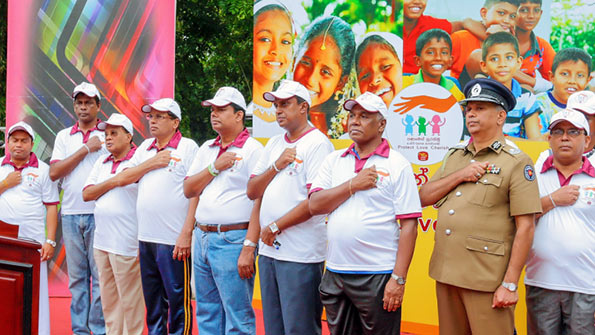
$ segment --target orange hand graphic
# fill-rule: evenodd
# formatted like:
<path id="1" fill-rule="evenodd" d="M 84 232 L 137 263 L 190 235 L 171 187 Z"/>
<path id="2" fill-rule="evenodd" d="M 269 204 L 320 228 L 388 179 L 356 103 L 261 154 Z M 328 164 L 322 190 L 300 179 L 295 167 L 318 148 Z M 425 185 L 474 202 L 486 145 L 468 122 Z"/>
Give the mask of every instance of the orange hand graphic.
<path id="1" fill-rule="evenodd" d="M 393 105 L 397 107 L 394 112 L 398 112 L 402 115 L 412 110 L 418 106 L 434 111 L 438 113 L 444 113 L 448 111 L 457 101 L 455 97 L 451 95 L 447 98 L 444 99 L 428 96 L 421 95 L 423 96 L 401 97 L 404 102 L 395 104 Z"/>

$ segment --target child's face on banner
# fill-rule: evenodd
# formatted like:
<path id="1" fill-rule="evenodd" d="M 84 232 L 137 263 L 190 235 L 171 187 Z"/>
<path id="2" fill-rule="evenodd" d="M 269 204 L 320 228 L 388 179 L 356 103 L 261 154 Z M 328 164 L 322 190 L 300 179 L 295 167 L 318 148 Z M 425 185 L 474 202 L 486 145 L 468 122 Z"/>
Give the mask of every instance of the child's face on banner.
<path id="1" fill-rule="evenodd" d="M 403 13 L 405 18 L 413 20 L 419 19 L 423 14 L 427 4 L 427 0 L 403 0 Z"/>
<path id="2" fill-rule="evenodd" d="M 312 101 L 312 106 L 320 105 L 330 99 L 340 84 L 342 72 L 340 50 L 335 40 L 328 34 L 325 41 L 323 36 L 315 37 L 308 46 L 307 50 L 298 62 L 294 74 L 294 80 L 305 86 L 309 91 Z"/>
<path id="3" fill-rule="evenodd" d="M 490 9 L 482 8 L 480 11 L 481 16 L 485 24 L 488 28 L 493 25 L 499 25 L 505 30 L 514 33 L 514 29 L 516 24 L 517 6 L 506 2 L 495 3 Z"/>
<path id="4" fill-rule="evenodd" d="M 292 55 L 292 26 L 287 14 L 280 10 L 270 10 L 258 16 L 254 29 L 253 68 L 255 78 L 273 81 L 281 79 L 284 74 L 288 69 Z"/>
<path id="5" fill-rule="evenodd" d="M 575 92 L 584 90 L 588 84 L 589 74 L 587 65 L 581 61 L 567 60 L 560 63 L 553 74 L 549 77 L 554 87 L 552 92 L 556 98 L 563 102 L 567 101 L 569 96 Z"/>
<path id="6" fill-rule="evenodd" d="M 542 13 L 541 5 L 537 4 L 528 2 L 520 5 L 518 9 L 516 23 L 516 28 L 527 31 L 532 31 L 536 27 L 540 20 Z"/>
<path id="7" fill-rule="evenodd" d="M 499 43 L 489 47 L 485 60 L 481 62 L 482 71 L 488 74 L 492 78 L 501 83 L 506 84 L 511 80 L 516 72 L 520 67 L 521 61 L 513 45 L 509 43 Z"/>
<path id="8" fill-rule="evenodd" d="M 432 78 L 439 78 L 450 66 L 452 60 L 450 46 L 444 39 L 439 40 L 436 38 L 432 38 L 423 48 L 421 51 L 420 56 L 416 56 L 416 60 L 417 66 L 421 67 L 424 77 L 428 76 Z"/>
<path id="9" fill-rule="evenodd" d="M 378 43 L 370 43 L 362 53 L 357 63 L 358 80 L 360 87 L 360 91 L 363 93 L 367 91 L 371 92 L 381 97 L 388 106 L 396 95 L 402 89 L 402 67 L 400 62 L 396 55 L 385 45 Z"/>

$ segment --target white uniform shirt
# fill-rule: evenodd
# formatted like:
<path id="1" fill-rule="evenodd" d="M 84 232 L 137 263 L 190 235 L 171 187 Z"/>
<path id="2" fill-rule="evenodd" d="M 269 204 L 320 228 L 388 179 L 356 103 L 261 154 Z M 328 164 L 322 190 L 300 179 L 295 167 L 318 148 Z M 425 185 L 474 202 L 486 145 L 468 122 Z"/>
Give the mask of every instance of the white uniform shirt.
<path id="1" fill-rule="evenodd" d="M 33 239 L 43 245 L 46 239 L 45 229 L 46 211 L 45 205 L 57 205 L 59 202 L 59 196 L 57 182 L 52 182 L 49 177 L 49 166 L 43 162 L 39 161 L 34 153 L 31 153 L 29 161 L 21 170 L 22 180 L 20 184 L 8 189 L 0 195 L 0 220 L 10 224 L 19 225 L 19 229 L 18 236 Z M 0 169 L 0 180 L 4 180 L 11 172 L 17 170 L 10 160 L 10 155 L 8 154 L 2 158 Z"/>
<path id="2" fill-rule="evenodd" d="M 532 246 L 527 262 L 525 284 L 552 290 L 569 291 L 595 295 L 595 169 L 588 160 L 583 158 L 584 162 L 580 172 L 573 175 L 566 181 L 566 185 L 580 185 L 580 194 L 578 200 L 572 206 L 557 206 L 539 218 L 537 222 Z M 537 175 L 538 184 L 541 198 L 559 189 L 562 185 L 558 172 L 552 164 L 553 155 L 544 162 Z"/>
<path id="3" fill-rule="evenodd" d="M 205 142 L 200 148 L 187 174 L 188 177 L 199 173 L 212 163 L 224 152 L 232 152 L 236 154 L 236 159 L 234 164 L 231 168 L 224 170 L 207 185 L 201 194 L 195 217 L 197 222 L 203 224 L 229 224 L 244 223 L 249 221 L 254 202 L 247 197 L 246 192 L 248 180 L 260 157 L 263 147 L 257 140 L 253 139 L 245 128 L 229 146 L 225 148 L 221 147 L 220 137 Z"/>
<path id="4" fill-rule="evenodd" d="M 125 256 L 136 256 L 138 249 L 138 234 L 136 210 L 136 206 L 138 187 L 137 182 L 123 187 L 117 187 L 107 192 L 95 201 L 95 206 L 94 215 L 95 219 L 94 248 L 107 252 Z M 113 177 L 127 168 L 131 167 L 130 161 L 136 149 L 132 149 L 121 161 L 114 161 L 113 155 L 107 154 L 100 157 L 96 162 L 85 184 L 85 188 L 90 186 L 99 184 Z"/>
<path id="5" fill-rule="evenodd" d="M 387 141 L 383 139 L 382 144 L 378 146 L 374 152 L 367 157 L 358 158 L 354 143 L 346 150 L 337 150 L 327 157 L 321 167 L 317 176 L 312 185 L 311 193 L 339 186 L 357 175 L 362 169 L 375 165 L 378 174 L 377 187 L 368 190 L 356 192 L 328 216 L 328 251 L 326 265 L 329 270 L 341 273 L 392 273 L 396 260 L 400 230 L 396 220 L 421 217 L 421 207 L 416 183 L 410 163 L 399 153 L 390 148 Z"/>
<path id="6" fill-rule="evenodd" d="M 193 140 L 183 137 L 178 130 L 163 150 L 171 150 L 171 159 L 167 167 L 151 171 L 144 175 L 139 181 L 137 204 L 138 232 L 139 241 L 174 245 L 183 227 L 190 201 L 183 194 L 183 182 L 190 166 L 198 150 L 198 146 Z M 132 166 L 139 165 L 157 154 L 156 139 L 151 138 L 144 141 L 138 148 L 130 161 Z"/>
<path id="7" fill-rule="evenodd" d="M 286 148 L 291 148 L 295 147 L 297 152 L 295 161 L 279 172 L 268 185 L 263 195 L 260 213 L 260 221 L 261 229 L 265 229 L 270 224 L 283 216 L 307 198 L 309 188 L 326 156 L 333 151 L 333 146 L 326 136 L 316 128 L 312 129 L 293 142 L 289 141 L 286 135 L 278 135 L 270 139 L 266 146 L 253 174 L 260 175 L 270 168 Z M 275 237 L 281 246 L 277 249 L 261 242 L 259 248 L 259 254 L 279 260 L 306 263 L 322 262 L 325 258 L 326 236 L 325 215 L 319 215 L 284 230 Z"/>
<path id="8" fill-rule="evenodd" d="M 82 191 L 87 178 L 96 160 L 102 155 L 108 153 L 104 146 L 104 144 L 100 150 L 87 154 L 83 160 L 67 175 L 63 179 L 61 187 L 64 191 L 62 199 L 61 209 L 61 213 L 66 215 L 83 214 L 92 214 L 94 210 L 94 201 L 84 202 L 82 198 Z M 89 138 L 97 135 L 103 144 L 104 143 L 105 136 L 104 132 L 99 130 L 95 127 L 85 134 L 78 127 L 78 121 L 74 126 L 61 130 L 57 135 L 55 141 L 50 164 L 68 158 L 86 144 Z"/>

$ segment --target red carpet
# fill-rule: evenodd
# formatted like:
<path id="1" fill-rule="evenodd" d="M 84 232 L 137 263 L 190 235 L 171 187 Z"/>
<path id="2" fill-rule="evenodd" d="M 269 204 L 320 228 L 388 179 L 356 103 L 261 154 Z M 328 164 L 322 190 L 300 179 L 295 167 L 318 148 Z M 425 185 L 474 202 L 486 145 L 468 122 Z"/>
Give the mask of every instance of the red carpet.
<path id="1" fill-rule="evenodd" d="M 72 335 L 71 329 L 70 310 L 69 312 L 71 298 L 67 297 L 50 297 L 51 335 Z M 265 335 L 261 310 L 255 309 L 256 317 L 257 335 Z M 325 322 L 323 322 L 323 335 L 328 335 L 329 332 Z M 193 330 L 192 334 L 194 335 L 198 334 L 195 319 L 193 321 Z M 147 330 L 145 326 L 144 334 L 147 334 Z M 195 302 L 193 300 L 192 304 L 194 309 Z"/>

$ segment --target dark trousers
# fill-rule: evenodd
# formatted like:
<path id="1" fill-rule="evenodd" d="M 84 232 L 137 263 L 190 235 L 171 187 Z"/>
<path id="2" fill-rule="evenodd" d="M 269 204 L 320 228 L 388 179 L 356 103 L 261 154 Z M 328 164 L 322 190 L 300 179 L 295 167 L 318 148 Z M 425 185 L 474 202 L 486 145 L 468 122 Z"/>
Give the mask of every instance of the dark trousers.
<path id="1" fill-rule="evenodd" d="M 344 334 L 385 335 L 400 335 L 401 313 L 400 307 L 394 312 L 389 312 L 383 309 L 384 288 L 390 278 L 390 274 L 344 274 L 332 272 L 327 269 L 323 276 L 320 288 L 320 295 L 326 310 L 327 320 L 330 332 L 334 335 Z"/>
<path id="2" fill-rule="evenodd" d="M 163 335 L 170 334 L 186 335 L 191 334 L 193 313 L 191 305 L 191 290 L 190 286 L 191 274 L 191 263 L 190 258 L 183 261 L 174 260 L 172 256 L 174 245 L 169 245 L 140 241 L 139 246 L 141 277 L 144 296 L 147 313 L 146 319 L 149 335 Z"/>

